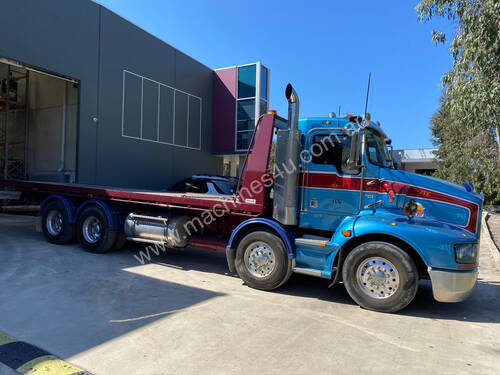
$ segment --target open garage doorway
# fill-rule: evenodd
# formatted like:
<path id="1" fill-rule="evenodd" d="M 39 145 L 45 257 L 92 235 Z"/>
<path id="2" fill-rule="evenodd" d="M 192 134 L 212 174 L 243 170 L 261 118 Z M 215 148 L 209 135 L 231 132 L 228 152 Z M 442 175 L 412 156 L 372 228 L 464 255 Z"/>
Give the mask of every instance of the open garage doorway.
<path id="1" fill-rule="evenodd" d="M 5 59 L 0 57 L 0 178 L 9 179 L 22 179 L 38 181 L 69 182 L 74 182 L 76 178 L 77 118 L 78 112 L 78 82 L 31 68 L 22 64 Z"/>

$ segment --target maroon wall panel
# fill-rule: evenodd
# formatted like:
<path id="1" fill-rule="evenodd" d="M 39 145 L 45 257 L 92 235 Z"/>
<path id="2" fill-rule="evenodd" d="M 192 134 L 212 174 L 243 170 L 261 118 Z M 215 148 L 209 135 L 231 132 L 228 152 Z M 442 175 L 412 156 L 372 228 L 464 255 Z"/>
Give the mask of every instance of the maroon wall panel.
<path id="1" fill-rule="evenodd" d="M 237 67 L 214 71 L 213 94 L 213 125 L 212 148 L 212 153 L 234 153 L 235 147 L 236 108 Z"/>

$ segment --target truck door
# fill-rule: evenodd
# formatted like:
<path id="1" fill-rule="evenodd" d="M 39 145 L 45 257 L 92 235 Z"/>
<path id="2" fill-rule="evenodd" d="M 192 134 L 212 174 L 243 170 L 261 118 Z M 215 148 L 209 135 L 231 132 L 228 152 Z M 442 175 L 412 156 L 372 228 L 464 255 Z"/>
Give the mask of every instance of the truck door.
<path id="1" fill-rule="evenodd" d="M 301 155 L 307 155 L 302 157 L 301 198 L 300 227 L 311 228 L 333 231 L 345 216 L 356 214 L 359 210 L 360 184 L 360 171 L 348 171 L 345 166 L 350 154 L 351 138 L 346 132 L 329 129 L 317 129 L 312 131 L 307 135 L 304 146 L 309 151 Z"/>

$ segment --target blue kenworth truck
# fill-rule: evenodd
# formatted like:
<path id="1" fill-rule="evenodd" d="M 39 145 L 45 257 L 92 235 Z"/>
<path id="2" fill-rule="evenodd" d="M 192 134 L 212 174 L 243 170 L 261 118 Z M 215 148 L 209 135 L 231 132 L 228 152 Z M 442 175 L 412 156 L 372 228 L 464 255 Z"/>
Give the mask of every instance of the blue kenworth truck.
<path id="1" fill-rule="evenodd" d="M 13 180 L 0 180 L 0 185 L 21 192 L 23 199 L 40 202 L 41 226 L 47 241 L 58 244 L 66 244 L 77 239 L 86 251 L 101 253 L 119 249 L 127 240 L 152 245 L 181 248 L 187 246 L 225 252 L 229 269 L 237 273 L 247 286 L 263 290 L 272 290 L 284 284 L 294 272 L 331 280 L 330 287 L 341 280 L 354 301 L 364 308 L 382 312 L 396 312 L 407 306 L 416 295 L 420 280 L 430 280 L 435 300 L 443 302 L 458 302 L 468 298 L 477 282 L 482 196 L 474 192 L 469 184 L 462 186 L 434 178 L 397 170 L 392 161 L 388 138 L 380 126 L 370 120 L 370 115 L 299 119 L 299 99 L 292 86 L 288 85 L 286 91 L 289 106 L 288 121 L 272 112 L 262 115 L 256 125 L 234 196 L 157 191 L 74 184 Z M 276 153 L 273 173 L 268 172 L 273 148 Z"/>

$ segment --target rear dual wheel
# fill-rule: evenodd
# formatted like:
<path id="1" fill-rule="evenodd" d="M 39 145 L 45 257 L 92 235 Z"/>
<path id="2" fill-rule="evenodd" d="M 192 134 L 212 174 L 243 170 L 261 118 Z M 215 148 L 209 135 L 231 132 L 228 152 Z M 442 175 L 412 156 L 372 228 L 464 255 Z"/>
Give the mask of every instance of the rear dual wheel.
<path id="1" fill-rule="evenodd" d="M 54 244 L 66 244 L 72 242 L 75 237 L 75 225 L 71 221 L 66 208 L 60 200 L 53 200 L 44 205 L 41 212 L 42 222 L 42 231 L 47 241 Z"/>
<path id="2" fill-rule="evenodd" d="M 44 205 L 41 212 L 42 222 L 42 230 L 48 242 L 56 244 L 67 244 L 75 240 L 75 235 L 81 245 L 86 251 L 94 253 L 103 253 L 120 249 L 126 244 L 126 237 L 123 229 L 114 230 L 110 228 L 110 224 L 105 213 L 101 207 L 92 205 L 86 208 L 80 213 L 76 224 L 72 223 L 65 205 L 59 200 L 54 200 Z"/>
<path id="3" fill-rule="evenodd" d="M 94 253 L 105 253 L 111 250 L 117 241 L 119 231 L 111 229 L 108 219 L 102 208 L 95 206 L 89 206 L 81 212 L 78 218 L 76 227 L 77 229 L 77 237 L 80 244 L 86 251 Z"/>

